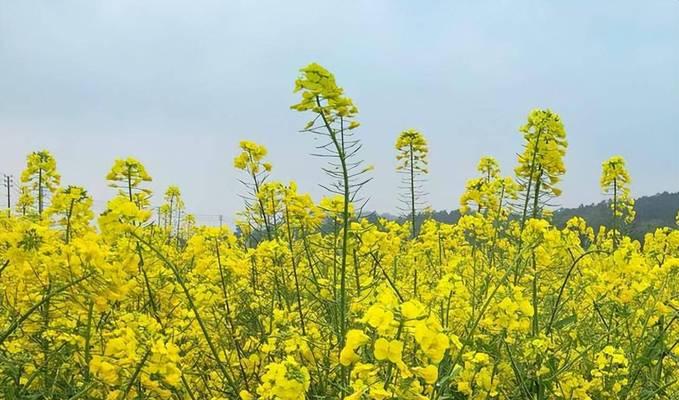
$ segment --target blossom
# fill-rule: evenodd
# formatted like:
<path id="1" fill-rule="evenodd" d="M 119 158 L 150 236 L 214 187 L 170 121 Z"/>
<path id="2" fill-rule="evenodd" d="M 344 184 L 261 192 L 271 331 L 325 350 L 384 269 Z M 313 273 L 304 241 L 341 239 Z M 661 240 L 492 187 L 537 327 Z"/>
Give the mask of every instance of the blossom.
<path id="1" fill-rule="evenodd" d="M 402 341 L 398 340 L 392 340 L 390 341 L 384 338 L 380 338 L 375 341 L 374 355 L 377 360 L 388 360 L 393 363 L 398 364 L 402 362 L 402 353 L 404 345 Z"/>

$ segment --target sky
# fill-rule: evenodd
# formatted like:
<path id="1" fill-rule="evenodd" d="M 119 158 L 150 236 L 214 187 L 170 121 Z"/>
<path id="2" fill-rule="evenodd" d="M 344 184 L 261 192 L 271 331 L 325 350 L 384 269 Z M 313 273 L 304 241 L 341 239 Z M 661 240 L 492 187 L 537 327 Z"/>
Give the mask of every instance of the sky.
<path id="1" fill-rule="evenodd" d="M 499 160 L 504 174 L 511 175 L 523 142 L 518 129 L 532 108 L 550 108 L 562 116 L 569 142 L 560 206 L 571 206 L 603 200 L 598 183 L 602 161 L 615 154 L 625 156 L 633 179 L 632 192 L 638 196 L 679 189 L 679 0 L 470 1 L 359 1 L 115 0 L 1 0 L 0 5 L 0 173 L 19 176 L 28 153 L 45 148 L 55 155 L 63 183 L 86 186 L 99 210 L 114 193 L 104 179 L 115 158 L 133 156 L 142 161 L 153 178 L 156 205 L 168 184 L 180 186 L 189 211 L 198 215 L 198 222 L 214 223 L 220 213 L 228 221 L 242 207 L 240 173 L 232 168 L 240 140 L 253 140 L 267 146 L 275 180 L 294 181 L 317 199 L 325 193 L 319 185 L 328 181 L 320 169 L 325 161 L 311 156 L 318 139 L 299 131 L 310 117 L 288 109 L 299 97 L 292 92 L 299 68 L 315 61 L 327 67 L 359 108 L 357 135 L 363 140 L 362 159 L 374 166 L 373 179 L 366 188 L 369 209 L 395 213 L 399 204 L 394 143 L 399 132 L 410 127 L 421 130 L 430 143 L 430 173 L 426 185 L 428 203 L 435 209 L 457 209 L 466 179 L 475 176 L 478 158 L 490 154 Z"/>

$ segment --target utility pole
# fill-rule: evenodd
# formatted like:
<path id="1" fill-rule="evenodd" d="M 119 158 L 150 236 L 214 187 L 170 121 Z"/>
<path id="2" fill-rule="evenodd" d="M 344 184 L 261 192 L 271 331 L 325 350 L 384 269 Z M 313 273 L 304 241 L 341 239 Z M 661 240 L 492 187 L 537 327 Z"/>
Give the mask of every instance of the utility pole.
<path id="1" fill-rule="evenodd" d="M 219 217 L 219 227 L 222 228 L 223 220 L 223 215 L 220 214 Z"/>
<path id="2" fill-rule="evenodd" d="M 9 217 L 11 214 L 11 194 L 12 180 L 12 176 L 10 175 L 6 175 L 5 173 L 4 178 L 4 184 L 6 188 L 7 211 Z"/>

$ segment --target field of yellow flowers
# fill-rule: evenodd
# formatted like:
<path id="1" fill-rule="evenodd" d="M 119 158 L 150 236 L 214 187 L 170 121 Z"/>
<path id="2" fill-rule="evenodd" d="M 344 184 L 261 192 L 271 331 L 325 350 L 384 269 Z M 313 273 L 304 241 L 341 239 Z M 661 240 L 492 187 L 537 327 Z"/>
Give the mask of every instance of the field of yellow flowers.
<path id="1" fill-rule="evenodd" d="M 95 217 L 87 190 L 75 186 L 61 187 L 55 159 L 45 150 L 28 155 L 18 206 L 0 216 L 0 397 L 11 399 L 278 399 L 679 399 L 679 230 L 666 228 L 647 234 L 642 244 L 625 236 L 625 227 L 635 216 L 624 160 L 616 155 L 602 164 L 601 185 L 611 204 L 611 226 L 595 231 L 578 217 L 559 229 L 550 223 L 549 201 L 560 194 L 559 181 L 565 172 L 566 132 L 558 115 L 550 110 L 533 110 L 520 131 L 526 141 L 512 176 L 502 176 L 495 159 L 484 157 L 479 164 L 479 177 L 470 179 L 459 203 L 464 216 L 454 225 L 414 219 L 427 211 L 423 207 L 428 148 L 421 131 L 405 129 L 396 142 L 397 172 L 403 176 L 404 222 L 364 219 L 360 191 L 370 179 L 370 167 L 361 163 L 358 110 L 325 68 L 313 63 L 302 69 L 295 88 L 301 100 L 291 108 L 311 116 L 302 130 L 325 141 L 315 151 L 327 161 L 327 197 L 316 203 L 294 185 L 273 181 L 265 147 L 245 140 L 233 165 L 243 173 L 245 205 L 235 228 L 198 226 L 185 211 L 179 188 L 169 187 L 157 215 L 152 214 L 149 175 L 139 160 L 117 159 L 106 178 L 117 191 L 102 214 Z"/>

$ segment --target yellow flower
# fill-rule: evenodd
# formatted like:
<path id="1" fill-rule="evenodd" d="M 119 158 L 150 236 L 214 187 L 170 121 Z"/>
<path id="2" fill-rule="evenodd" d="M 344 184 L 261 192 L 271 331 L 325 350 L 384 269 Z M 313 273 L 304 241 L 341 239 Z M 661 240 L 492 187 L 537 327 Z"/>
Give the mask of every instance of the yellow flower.
<path id="1" fill-rule="evenodd" d="M 397 364 L 401 362 L 403 347 L 403 342 L 396 340 L 389 341 L 383 338 L 378 338 L 375 343 L 374 354 L 376 359 L 381 361 L 384 360 L 388 360 L 393 363 Z"/>
<path id="2" fill-rule="evenodd" d="M 368 309 L 365 315 L 363 320 L 371 326 L 377 329 L 380 333 L 384 333 L 391 329 L 394 321 L 394 314 L 390 311 L 384 309 L 380 304 L 375 304 Z"/>
<path id="3" fill-rule="evenodd" d="M 89 368 L 92 374 L 96 376 L 104 382 L 110 385 L 114 385 L 117 384 L 118 378 L 118 368 L 114 365 L 106 361 L 104 361 L 102 357 L 94 356 L 90 362 Z"/>
<path id="4" fill-rule="evenodd" d="M 415 300 L 411 300 L 406 302 L 401 305 L 401 312 L 403 316 L 406 320 L 410 320 L 418 318 L 423 315 L 424 311 L 424 306 L 419 302 Z"/>
<path id="5" fill-rule="evenodd" d="M 422 377 L 427 384 L 433 384 L 437 381 L 438 377 L 438 368 L 433 365 L 429 365 L 422 368 L 417 368 L 415 369 L 418 376 Z"/>
<path id="6" fill-rule="evenodd" d="M 267 149 L 263 146 L 251 141 L 244 141 L 246 140 L 240 142 L 239 146 L 241 150 L 240 154 L 234 158 L 234 167 L 238 169 L 243 170 L 251 174 L 258 174 L 263 169 L 267 172 L 271 170 L 271 164 L 267 162 L 261 162 L 267 154 Z"/>
<path id="7" fill-rule="evenodd" d="M 248 391 L 246 390 L 242 390 L 239 392 L 239 396 L 241 400 L 254 400 L 254 396 Z"/>
<path id="8" fill-rule="evenodd" d="M 262 384 L 257 388 L 257 393 L 265 399 L 294 400 L 303 400 L 310 385 L 310 376 L 308 371 L 305 367 L 301 366 L 292 358 L 288 357 L 284 362 L 269 364 L 266 368 L 266 372 L 262 377 Z"/>
<path id="9" fill-rule="evenodd" d="M 341 350 L 340 355 L 340 363 L 345 366 L 348 366 L 357 361 L 361 358 L 355 353 L 354 349 L 353 349 L 348 346 L 346 346 Z"/>
<path id="10" fill-rule="evenodd" d="M 415 339 L 420 346 L 422 350 L 431 360 L 433 362 L 437 364 L 443 359 L 445 352 L 449 347 L 450 342 L 448 336 L 431 328 L 424 322 L 420 322 L 415 327 Z"/>
<path id="11" fill-rule="evenodd" d="M 367 343 L 370 339 L 363 331 L 355 329 L 347 331 L 347 338 L 346 343 L 347 347 L 354 349 L 358 347 Z"/>

